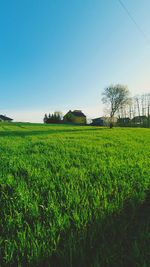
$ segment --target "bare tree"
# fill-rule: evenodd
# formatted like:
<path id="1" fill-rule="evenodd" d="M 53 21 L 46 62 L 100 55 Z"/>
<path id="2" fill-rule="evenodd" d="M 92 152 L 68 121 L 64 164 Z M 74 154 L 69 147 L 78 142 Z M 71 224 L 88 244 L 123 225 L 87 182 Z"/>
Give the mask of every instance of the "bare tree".
<path id="1" fill-rule="evenodd" d="M 127 87 L 123 85 L 117 84 L 115 85 L 111 85 L 108 87 L 104 89 L 102 101 L 103 101 L 103 103 L 107 104 L 109 108 L 110 122 L 110 128 L 112 128 L 113 127 L 114 117 L 117 112 L 122 109 L 122 107 L 129 103 L 129 91 Z"/>
<path id="2" fill-rule="evenodd" d="M 148 123 L 148 127 L 150 127 L 150 94 L 147 94 L 147 109 Z"/>

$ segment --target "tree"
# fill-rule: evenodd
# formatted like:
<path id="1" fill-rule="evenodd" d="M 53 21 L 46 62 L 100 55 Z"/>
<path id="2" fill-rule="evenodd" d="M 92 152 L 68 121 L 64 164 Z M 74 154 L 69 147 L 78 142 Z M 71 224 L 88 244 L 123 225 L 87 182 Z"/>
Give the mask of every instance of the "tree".
<path id="1" fill-rule="evenodd" d="M 62 121 L 63 115 L 62 117 L 62 112 L 58 111 L 55 111 L 55 112 L 51 114 L 49 113 L 48 117 L 46 113 L 45 116 L 43 120 L 44 120 L 44 123 L 48 123 L 46 124 L 53 123 L 61 123 Z"/>
<path id="2" fill-rule="evenodd" d="M 63 115 L 61 111 L 55 111 L 54 114 L 58 120 L 62 120 L 63 119 Z"/>
<path id="3" fill-rule="evenodd" d="M 46 122 L 47 124 L 47 120 L 48 118 L 46 113 L 43 120 L 45 124 Z"/>
<path id="4" fill-rule="evenodd" d="M 127 87 L 123 85 L 119 84 L 115 84 L 117 85 L 110 85 L 110 86 L 105 88 L 103 94 L 102 93 L 103 97 L 102 100 L 105 104 L 109 105 L 109 109 L 110 123 L 110 128 L 114 127 L 113 126 L 114 118 L 115 115 L 119 110 L 120 109 L 129 102 L 129 91 Z"/>

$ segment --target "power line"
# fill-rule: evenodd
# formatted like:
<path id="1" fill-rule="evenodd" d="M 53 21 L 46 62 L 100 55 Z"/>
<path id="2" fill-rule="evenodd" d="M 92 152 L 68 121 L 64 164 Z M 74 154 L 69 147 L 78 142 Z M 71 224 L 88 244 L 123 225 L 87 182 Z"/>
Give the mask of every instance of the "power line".
<path id="1" fill-rule="evenodd" d="M 134 24 L 140 33 L 141 35 L 142 33 L 142 35 L 149 46 L 150 46 L 150 40 L 145 33 L 138 23 L 136 21 L 128 9 L 125 5 L 123 1 L 122 0 L 118 0 L 118 1 L 128 16 Z"/>

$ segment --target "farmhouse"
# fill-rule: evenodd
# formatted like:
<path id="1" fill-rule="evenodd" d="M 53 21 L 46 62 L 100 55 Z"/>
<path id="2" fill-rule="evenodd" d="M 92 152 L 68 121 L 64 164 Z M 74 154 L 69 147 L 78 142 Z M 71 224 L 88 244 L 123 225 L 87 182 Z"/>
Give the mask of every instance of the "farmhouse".
<path id="1" fill-rule="evenodd" d="M 121 125 L 124 124 L 122 125 L 126 125 L 130 123 L 130 118 L 128 117 L 124 118 L 126 117 L 122 118 L 118 118 L 117 123 Z"/>
<path id="2" fill-rule="evenodd" d="M 4 115 L 0 115 L 0 122 L 10 122 L 14 120 Z"/>
<path id="3" fill-rule="evenodd" d="M 104 126 L 104 118 L 103 117 L 99 117 L 99 118 L 92 119 L 92 125 L 95 126 Z"/>
<path id="4" fill-rule="evenodd" d="M 147 122 L 148 117 L 147 119 L 147 116 L 135 116 L 132 120 L 133 123 L 138 124 L 143 124 L 146 120 Z"/>
<path id="5" fill-rule="evenodd" d="M 86 117 L 82 111 L 80 110 L 75 110 L 73 111 L 69 110 L 66 114 L 65 116 L 64 114 L 63 121 L 65 123 L 70 123 L 77 124 L 81 124 L 85 125 L 86 123 Z"/>
<path id="6" fill-rule="evenodd" d="M 108 126 L 109 122 L 109 118 L 107 117 L 100 117 L 98 118 L 92 119 L 92 121 L 91 125 L 96 126 Z"/>

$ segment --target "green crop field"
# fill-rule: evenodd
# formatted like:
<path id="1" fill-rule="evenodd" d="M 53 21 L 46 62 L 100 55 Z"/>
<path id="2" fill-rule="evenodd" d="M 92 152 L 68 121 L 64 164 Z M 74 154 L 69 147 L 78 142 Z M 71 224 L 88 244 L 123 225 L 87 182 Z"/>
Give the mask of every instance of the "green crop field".
<path id="1" fill-rule="evenodd" d="M 116 128 L 112 129 L 86 126 L 77 126 L 30 124 L 12 124 L 0 123 L 0 266 L 39 266 L 62 267 L 114 267 L 128 267 L 150 267 L 150 129 Z"/>

